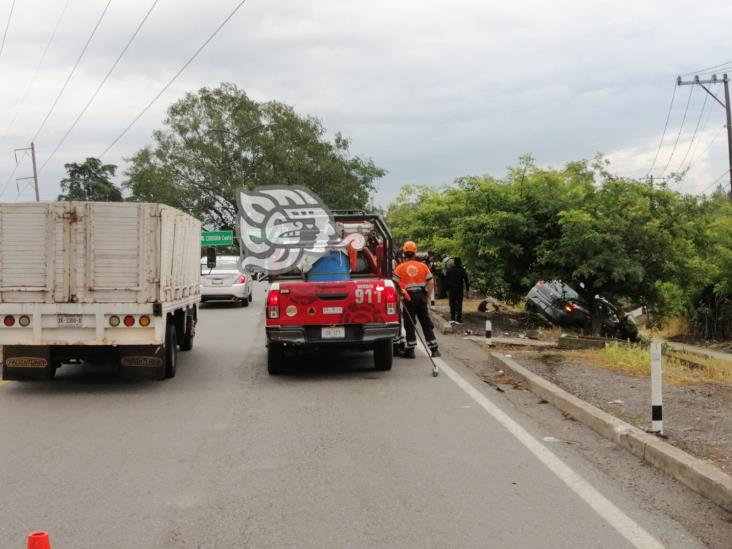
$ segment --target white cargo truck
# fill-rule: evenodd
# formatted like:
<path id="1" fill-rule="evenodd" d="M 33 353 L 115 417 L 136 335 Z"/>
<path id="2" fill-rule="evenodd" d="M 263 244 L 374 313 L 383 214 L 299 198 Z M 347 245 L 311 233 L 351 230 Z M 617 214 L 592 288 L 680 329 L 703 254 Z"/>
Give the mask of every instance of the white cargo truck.
<path id="1" fill-rule="evenodd" d="M 44 202 L 0 204 L 0 344 L 3 348 L 3 380 L 51 379 L 61 364 L 81 360 L 94 364 L 115 362 L 123 374 L 158 379 L 173 377 L 176 372 L 177 350 L 190 350 L 193 344 L 200 292 L 200 223 L 192 217 L 168 206 L 144 203 Z"/>

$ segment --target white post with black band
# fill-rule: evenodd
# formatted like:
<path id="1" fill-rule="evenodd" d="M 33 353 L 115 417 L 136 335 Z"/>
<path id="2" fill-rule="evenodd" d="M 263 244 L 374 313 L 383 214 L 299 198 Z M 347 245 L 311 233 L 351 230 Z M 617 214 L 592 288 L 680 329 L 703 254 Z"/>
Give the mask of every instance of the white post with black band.
<path id="1" fill-rule="evenodd" d="M 660 342 L 655 341 L 651 343 L 650 353 L 651 359 L 651 404 L 652 426 L 651 431 L 656 433 L 663 434 L 663 417 L 662 394 L 662 351 Z"/>
<path id="2" fill-rule="evenodd" d="M 486 320 L 485 323 L 485 334 L 486 344 L 488 345 L 492 345 L 492 324 L 490 320 Z"/>

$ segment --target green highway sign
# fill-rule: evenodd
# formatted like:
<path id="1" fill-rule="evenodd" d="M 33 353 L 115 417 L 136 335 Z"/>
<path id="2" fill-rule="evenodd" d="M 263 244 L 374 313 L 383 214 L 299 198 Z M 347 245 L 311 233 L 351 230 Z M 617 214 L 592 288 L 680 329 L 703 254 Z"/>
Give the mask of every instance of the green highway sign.
<path id="1" fill-rule="evenodd" d="M 201 246 L 229 246 L 233 245 L 233 231 L 209 231 L 201 233 Z"/>

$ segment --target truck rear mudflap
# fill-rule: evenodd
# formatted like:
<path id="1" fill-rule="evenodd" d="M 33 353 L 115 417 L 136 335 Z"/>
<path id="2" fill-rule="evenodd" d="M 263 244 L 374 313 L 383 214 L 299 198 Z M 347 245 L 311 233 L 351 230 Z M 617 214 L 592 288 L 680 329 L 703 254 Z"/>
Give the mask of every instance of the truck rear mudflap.
<path id="1" fill-rule="evenodd" d="M 165 378 L 165 351 L 163 345 L 99 346 L 60 346 L 17 345 L 3 347 L 3 365 L 2 376 L 3 380 L 25 381 L 40 381 L 53 379 L 57 368 L 63 363 L 73 360 L 83 360 L 93 365 L 116 364 L 119 374 L 127 378 L 160 380 Z"/>

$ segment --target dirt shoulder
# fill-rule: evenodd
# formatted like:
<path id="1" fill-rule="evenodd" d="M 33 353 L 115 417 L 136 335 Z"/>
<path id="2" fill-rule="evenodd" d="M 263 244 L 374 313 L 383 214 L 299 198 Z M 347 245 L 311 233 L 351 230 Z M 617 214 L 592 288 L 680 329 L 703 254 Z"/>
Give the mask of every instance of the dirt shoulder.
<path id="1" fill-rule="evenodd" d="M 581 351 L 547 349 L 541 350 L 497 346 L 495 350 L 509 355 L 525 367 L 589 403 L 641 429 L 650 428 L 650 378 L 642 372 L 629 373 L 610 368 L 601 361 L 593 362 Z M 708 382 L 689 376 L 669 376 L 663 391 L 664 417 L 664 432 L 668 442 L 697 457 L 711 462 L 727 473 L 732 475 L 732 383 Z M 457 327 L 455 337 L 483 333 L 486 318 L 492 321 L 494 334 L 550 341 L 560 336 L 560 331 L 521 311 L 489 307 L 485 313 L 475 311 L 475 303 L 466 303 L 464 316 L 465 324 Z M 437 311 L 449 319 L 445 304 L 437 303 Z"/>

